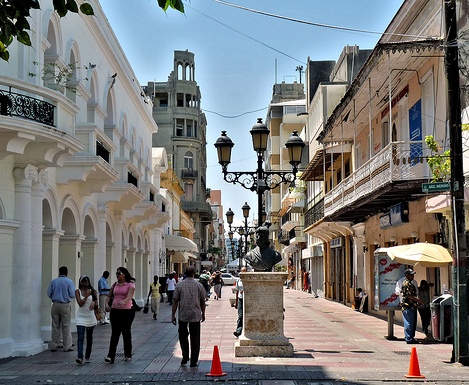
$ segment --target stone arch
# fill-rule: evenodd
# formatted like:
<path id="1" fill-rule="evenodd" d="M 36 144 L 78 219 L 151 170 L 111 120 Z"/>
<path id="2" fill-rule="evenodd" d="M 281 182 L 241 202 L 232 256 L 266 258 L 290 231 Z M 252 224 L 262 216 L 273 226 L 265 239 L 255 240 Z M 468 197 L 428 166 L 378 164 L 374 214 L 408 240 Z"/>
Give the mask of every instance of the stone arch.
<path id="1" fill-rule="evenodd" d="M 66 64 L 72 72 L 70 80 L 72 84 L 66 90 L 66 97 L 74 102 L 76 102 L 77 95 L 76 86 L 82 77 L 82 73 L 83 71 L 81 63 L 81 58 L 78 44 L 74 40 L 70 40 L 67 45 L 66 51 L 68 54 L 68 59 L 66 62 Z"/>
<path id="2" fill-rule="evenodd" d="M 65 197 L 61 206 L 60 221 L 62 230 L 65 231 L 65 234 L 72 235 L 78 235 L 81 228 L 82 230 L 80 211 L 77 202 L 70 196 Z"/>
<path id="3" fill-rule="evenodd" d="M 104 95 L 105 107 L 106 112 L 105 125 L 111 127 L 115 125 L 116 123 L 116 112 L 114 107 L 115 103 L 115 99 L 114 90 L 110 88 L 113 84 L 112 82 L 116 80 L 114 79 L 113 78 L 106 88 Z"/>
<path id="4" fill-rule="evenodd" d="M 54 58 L 62 57 L 63 51 L 63 45 L 61 29 L 59 16 L 52 10 L 48 10 L 48 11 L 44 13 L 43 22 L 42 24 L 43 28 L 42 35 L 46 38 L 49 45 L 45 52 L 45 56 L 51 55 L 56 57 Z"/>
<path id="5" fill-rule="evenodd" d="M 58 226 L 59 211 L 57 203 L 57 197 L 53 189 L 49 188 L 44 192 L 43 205 L 43 224 L 44 228 L 52 229 L 56 229 L 60 226 Z"/>

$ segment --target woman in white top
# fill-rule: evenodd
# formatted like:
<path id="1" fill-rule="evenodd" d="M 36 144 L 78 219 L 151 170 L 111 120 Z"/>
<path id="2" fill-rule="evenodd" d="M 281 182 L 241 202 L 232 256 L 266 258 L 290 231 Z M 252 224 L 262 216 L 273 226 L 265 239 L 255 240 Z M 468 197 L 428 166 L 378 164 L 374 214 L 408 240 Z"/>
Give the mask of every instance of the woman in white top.
<path id="1" fill-rule="evenodd" d="M 75 293 L 78 306 L 76 318 L 77 336 L 77 343 L 78 357 L 76 361 L 80 366 L 83 362 L 83 348 L 85 336 L 85 330 L 86 332 L 86 349 L 85 358 L 86 362 L 90 362 L 90 357 L 92 348 L 93 330 L 97 322 L 94 310 L 98 305 L 98 298 L 97 293 L 91 285 L 89 277 L 85 275 L 82 275 L 79 280 L 78 288 Z"/>
<path id="2" fill-rule="evenodd" d="M 169 305 L 172 305 L 173 300 L 173 296 L 176 284 L 177 283 L 174 277 L 174 273 L 170 273 L 168 278 L 166 282 L 166 290 L 168 298 L 168 301 Z"/>

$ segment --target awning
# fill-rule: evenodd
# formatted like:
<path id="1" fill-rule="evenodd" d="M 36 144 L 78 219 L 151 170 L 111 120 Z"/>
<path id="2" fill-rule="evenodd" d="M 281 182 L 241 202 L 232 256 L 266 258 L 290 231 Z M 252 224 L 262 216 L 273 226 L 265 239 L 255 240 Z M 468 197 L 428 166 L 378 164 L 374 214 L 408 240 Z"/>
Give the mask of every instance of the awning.
<path id="1" fill-rule="evenodd" d="M 439 245 L 428 243 L 416 243 L 413 244 L 384 248 L 380 248 L 375 251 L 373 255 L 385 255 L 397 262 L 402 264 L 415 265 L 419 264 L 424 267 L 435 267 L 446 266 L 452 262 L 452 257 L 447 249 Z"/>
<path id="2" fill-rule="evenodd" d="M 166 234 L 164 237 L 167 250 L 171 251 L 180 252 L 198 252 L 198 248 L 196 244 L 191 240 L 187 238 L 179 236 L 172 235 Z"/>
<path id="3" fill-rule="evenodd" d="M 171 254 L 171 259 L 172 263 L 187 263 L 188 259 L 188 253 L 184 252 L 175 252 L 172 256 Z"/>

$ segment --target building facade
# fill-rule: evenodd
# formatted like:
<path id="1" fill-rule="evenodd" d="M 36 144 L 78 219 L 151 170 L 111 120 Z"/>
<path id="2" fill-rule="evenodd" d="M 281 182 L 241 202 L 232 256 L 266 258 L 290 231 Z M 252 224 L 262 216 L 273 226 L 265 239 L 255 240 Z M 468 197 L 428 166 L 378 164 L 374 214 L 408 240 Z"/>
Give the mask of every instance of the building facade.
<path id="1" fill-rule="evenodd" d="M 196 81 L 194 53 L 187 51 L 174 51 L 174 67 L 166 82 L 149 82 L 144 89 L 145 93 L 153 101 L 153 116 L 159 127 L 158 132 L 153 135 L 153 147 L 164 147 L 170 158 L 170 165 L 180 180 L 184 193 L 181 197 L 181 207 L 189 216 L 194 223 L 195 231 L 192 238 L 199 248 L 198 261 L 199 266 L 201 260 L 206 258 L 211 232 L 206 228 L 211 226 L 212 220 L 212 211 L 210 205 L 207 201 L 209 194 L 206 181 L 206 118 L 201 109 L 201 93 Z"/>
<path id="2" fill-rule="evenodd" d="M 0 191 L 0 286 L 5 302 L 0 318 L 0 357 L 30 355 L 46 349 L 51 333 L 50 302 L 46 292 L 49 282 L 56 277 L 60 266 L 67 265 L 70 278 L 76 283 L 82 274 L 88 275 L 95 286 L 104 269 L 110 271 L 112 277 L 119 266 L 126 266 L 136 279 L 136 299 L 141 301 L 146 295 L 152 274 L 158 271 L 158 252 L 163 246 L 161 236 L 155 235 L 155 229 L 163 227 L 169 217 L 165 209 L 165 202 L 158 190 L 159 182 L 155 183 L 151 139 L 158 129 L 152 115 L 151 102 L 141 96 L 141 88 L 98 2 L 92 1 L 95 17 L 73 14 L 62 19 L 54 12 L 51 1 L 41 1 L 41 10 L 31 10 L 32 48 L 12 42 L 9 62 L 0 61 L 0 173 L 2 180 Z M 73 315 L 76 306 L 71 300 Z"/>

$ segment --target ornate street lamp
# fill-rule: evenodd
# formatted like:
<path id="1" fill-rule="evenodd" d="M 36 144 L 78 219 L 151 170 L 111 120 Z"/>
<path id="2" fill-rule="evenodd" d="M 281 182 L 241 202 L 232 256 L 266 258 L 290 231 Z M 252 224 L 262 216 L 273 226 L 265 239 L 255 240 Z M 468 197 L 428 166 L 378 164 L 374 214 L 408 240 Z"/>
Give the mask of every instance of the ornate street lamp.
<path id="1" fill-rule="evenodd" d="M 305 144 L 295 130 L 285 144 L 289 154 L 292 171 L 265 171 L 263 166 L 264 158 L 264 153 L 267 148 L 268 138 L 270 131 L 260 117 L 257 122 L 250 131 L 252 138 L 253 147 L 257 154 L 257 170 L 253 172 L 243 171 L 228 171 L 228 166 L 231 161 L 231 151 L 234 145 L 230 138 L 226 135 L 226 131 L 222 131 L 221 135 L 214 144 L 217 150 L 219 163 L 222 167 L 222 171 L 224 176 L 224 180 L 230 183 L 239 184 L 245 188 L 257 193 L 258 197 L 258 226 L 261 226 L 264 220 L 262 213 L 262 198 L 265 191 L 274 189 L 282 183 L 291 183 L 296 180 L 297 168 L 301 162 L 302 152 Z"/>

